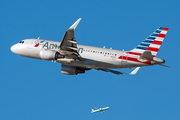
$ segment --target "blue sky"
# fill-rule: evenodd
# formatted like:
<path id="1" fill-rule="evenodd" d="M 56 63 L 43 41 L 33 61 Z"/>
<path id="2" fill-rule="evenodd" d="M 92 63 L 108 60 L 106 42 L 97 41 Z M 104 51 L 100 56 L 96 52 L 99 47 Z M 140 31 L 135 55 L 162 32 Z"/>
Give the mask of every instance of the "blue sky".
<path id="1" fill-rule="evenodd" d="M 153 0 L 149 1 L 139 0 L 134 1 L 132 0 L 102 0 L 104 1 L 90 0 L 82 1 L 78 0 L 74 1 L 68 0 L 64 1 L 44 0 L 1 0 L 0 5 L 0 12 L 1 16 L 0 23 L 1 54 L 0 59 L 0 73 L 1 77 L 0 82 L 0 120 L 37 120 L 41 119 L 46 120 L 76 120 L 74 119 L 83 120 L 133 120 L 180 120 L 180 102 L 179 54 L 179 38 L 180 18 L 179 14 L 180 10 L 179 6 L 180 2 L 173 0 Z M 79 44 L 101 47 L 105 46 L 108 48 L 130 50 L 134 48 L 155 30 L 159 27 L 168 27 L 169 30 L 157 56 L 166 60 L 166 65 L 172 66 L 169 68 L 158 66 L 142 67 L 135 76 L 119 75 L 93 70 L 87 72 L 76 76 L 69 76 L 65 75 L 60 72 L 60 64 L 22 57 L 11 52 L 10 47 L 14 44 L 26 38 L 36 38 L 40 37 L 48 40 L 61 41 L 65 31 L 80 17 L 83 18 L 75 30 L 75 36 Z M 99 113 L 93 114 L 89 112 L 94 106 L 101 107 L 109 106 L 111 108 L 104 114 Z M 119 69 L 119 71 L 125 72 L 129 72 L 133 69 Z"/>

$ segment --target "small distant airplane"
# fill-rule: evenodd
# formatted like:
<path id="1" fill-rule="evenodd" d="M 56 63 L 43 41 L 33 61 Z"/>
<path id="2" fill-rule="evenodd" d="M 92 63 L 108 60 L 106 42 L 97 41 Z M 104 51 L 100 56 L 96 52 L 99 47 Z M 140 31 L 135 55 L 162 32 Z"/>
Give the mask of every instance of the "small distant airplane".
<path id="1" fill-rule="evenodd" d="M 100 112 L 104 113 L 106 109 L 107 111 L 110 107 L 99 108 L 95 107 L 97 110 L 92 109 L 91 112 L 92 113 Z"/>

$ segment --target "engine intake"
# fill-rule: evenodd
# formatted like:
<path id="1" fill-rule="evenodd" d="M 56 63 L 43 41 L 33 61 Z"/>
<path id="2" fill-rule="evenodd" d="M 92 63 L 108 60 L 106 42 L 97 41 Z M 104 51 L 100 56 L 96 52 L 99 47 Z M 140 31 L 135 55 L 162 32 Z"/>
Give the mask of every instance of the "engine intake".
<path id="1" fill-rule="evenodd" d="M 40 53 L 40 58 L 46 60 L 57 60 L 59 58 L 63 58 L 65 57 L 58 52 L 57 51 L 44 49 L 45 50 L 41 50 Z"/>
<path id="2" fill-rule="evenodd" d="M 81 73 L 85 73 L 85 70 L 81 68 L 77 67 L 64 65 L 62 63 L 61 68 L 61 73 L 68 75 L 76 75 Z"/>

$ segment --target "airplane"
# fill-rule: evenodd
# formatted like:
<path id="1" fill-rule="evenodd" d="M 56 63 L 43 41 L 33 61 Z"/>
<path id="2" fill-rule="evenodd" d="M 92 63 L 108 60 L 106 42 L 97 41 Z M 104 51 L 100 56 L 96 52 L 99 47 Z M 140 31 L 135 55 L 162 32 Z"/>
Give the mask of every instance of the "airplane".
<path id="1" fill-rule="evenodd" d="M 73 75 L 82 74 L 89 70 L 93 69 L 108 72 L 115 74 L 120 75 L 120 74 L 135 75 L 140 68 L 140 67 L 145 66 L 160 65 L 166 67 L 170 67 L 163 64 L 166 61 L 156 56 L 161 45 L 167 33 L 168 29 L 164 27 L 160 27 L 156 30 L 148 37 L 141 43 L 133 49 L 128 51 L 111 49 L 113 48 L 108 49 L 104 47 L 103 48 L 77 44 L 77 40 L 75 38 L 74 33 L 76 26 L 80 23 L 81 18 L 79 18 L 65 33 L 61 42 L 52 41 L 38 38 L 39 39 L 25 39 L 16 44 L 11 47 L 12 52 L 21 56 L 38 59 L 51 61 L 61 63 L 61 73 L 68 75 Z M 112 69 L 129 68 L 133 68 L 136 67 L 131 73 L 124 73 Z"/>
<path id="2" fill-rule="evenodd" d="M 92 113 L 100 112 L 104 113 L 106 109 L 107 110 L 111 107 L 99 108 L 98 108 L 94 106 L 97 110 L 92 109 L 91 112 Z"/>

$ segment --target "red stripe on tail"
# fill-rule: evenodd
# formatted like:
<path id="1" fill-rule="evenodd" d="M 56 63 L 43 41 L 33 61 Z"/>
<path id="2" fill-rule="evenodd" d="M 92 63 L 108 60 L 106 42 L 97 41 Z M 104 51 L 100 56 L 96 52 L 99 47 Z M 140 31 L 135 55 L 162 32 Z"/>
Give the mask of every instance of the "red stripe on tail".
<path id="1" fill-rule="evenodd" d="M 154 44 L 161 45 L 162 43 L 162 41 L 157 41 L 155 40 L 151 43 Z"/>
<path id="2" fill-rule="evenodd" d="M 166 34 L 160 34 L 156 37 L 159 37 L 164 38 Z"/>
<path id="3" fill-rule="evenodd" d="M 162 30 L 167 31 L 168 31 L 169 28 L 165 28 Z"/>
<path id="4" fill-rule="evenodd" d="M 148 47 L 146 50 L 157 52 L 158 52 L 159 48 Z"/>

